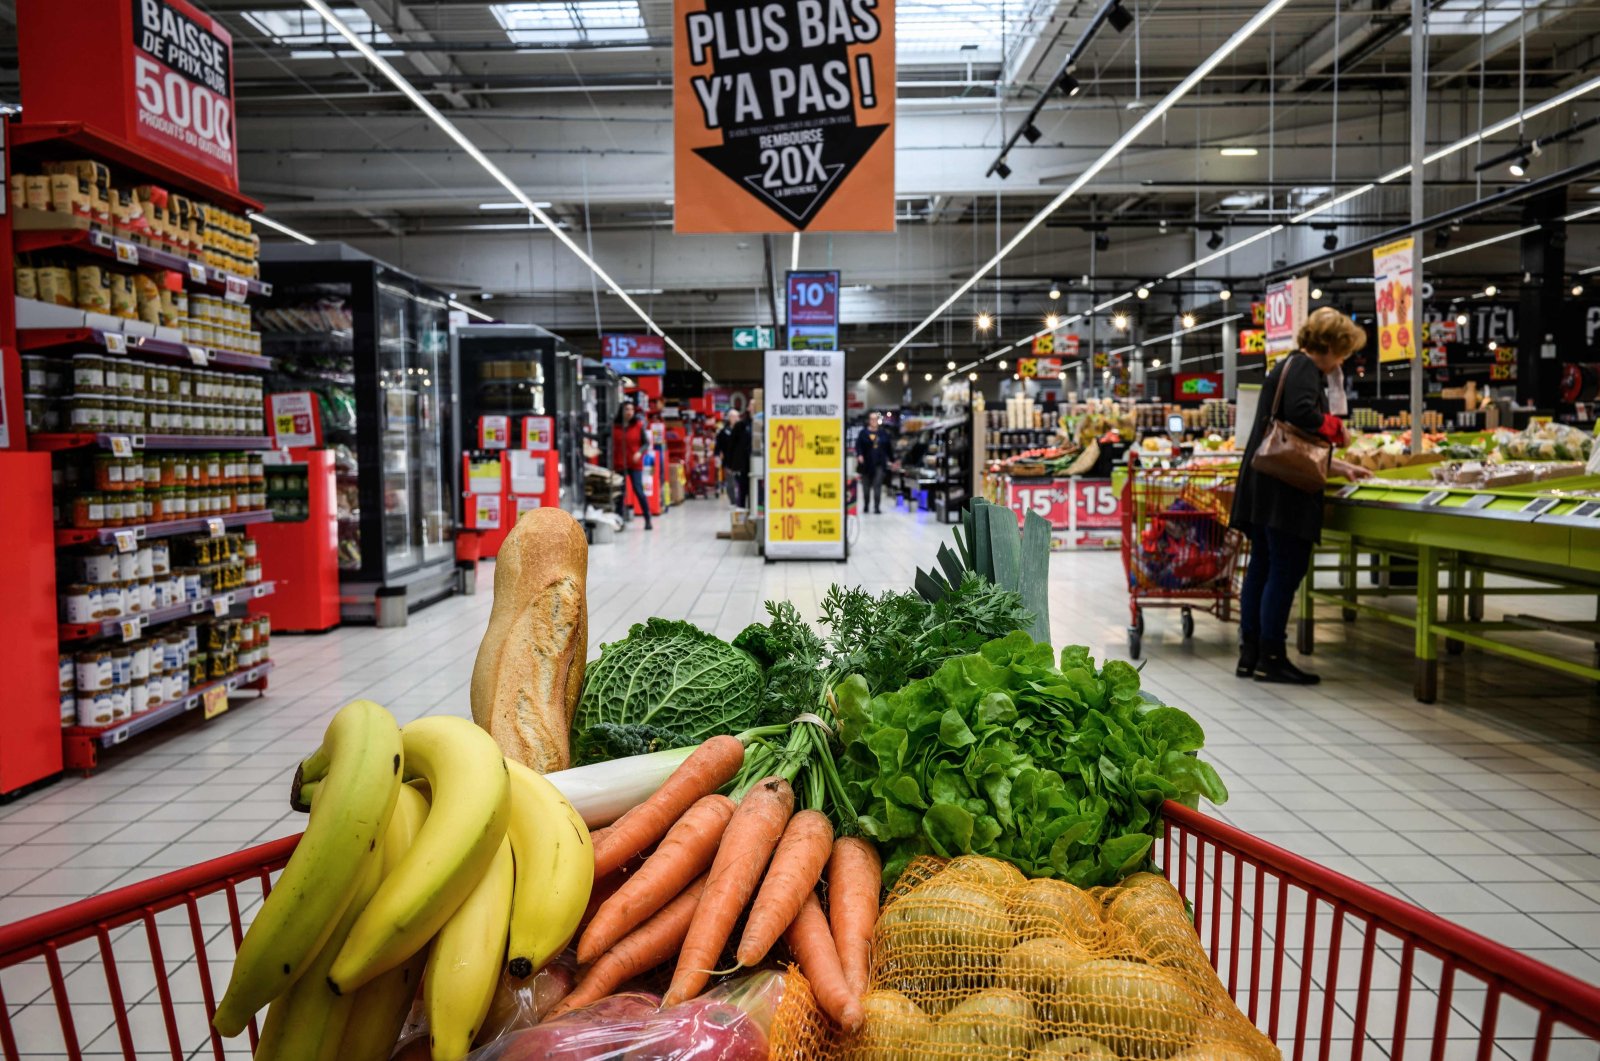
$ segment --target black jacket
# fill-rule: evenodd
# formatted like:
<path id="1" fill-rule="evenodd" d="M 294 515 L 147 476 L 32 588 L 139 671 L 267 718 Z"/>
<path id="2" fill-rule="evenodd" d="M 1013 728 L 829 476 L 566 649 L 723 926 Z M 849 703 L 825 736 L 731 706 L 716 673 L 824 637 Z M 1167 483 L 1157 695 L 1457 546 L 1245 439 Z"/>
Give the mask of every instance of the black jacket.
<path id="1" fill-rule="evenodd" d="M 732 429 L 725 423 L 718 431 L 715 437 L 713 452 L 715 456 L 725 460 L 732 434 Z"/>
<path id="2" fill-rule="evenodd" d="M 749 419 L 742 418 L 732 427 L 724 454 L 724 470 L 748 475 L 752 444 L 752 427 Z"/>
<path id="3" fill-rule="evenodd" d="M 1275 394 L 1281 385 L 1284 389 L 1278 412 L 1280 418 L 1311 433 L 1321 430 L 1328 410 L 1324 376 L 1310 357 L 1297 351 L 1280 361 L 1265 380 L 1244 454 L 1230 520 L 1231 525 L 1250 535 L 1266 526 L 1314 542 L 1320 539 L 1325 503 L 1322 493 L 1306 493 L 1254 470 L 1250 464 L 1271 422 Z"/>
<path id="4" fill-rule="evenodd" d="M 861 473 L 870 472 L 882 469 L 886 470 L 893 459 L 893 432 L 880 424 L 875 433 L 871 428 L 864 427 L 860 430 L 856 443 L 856 449 Z"/>

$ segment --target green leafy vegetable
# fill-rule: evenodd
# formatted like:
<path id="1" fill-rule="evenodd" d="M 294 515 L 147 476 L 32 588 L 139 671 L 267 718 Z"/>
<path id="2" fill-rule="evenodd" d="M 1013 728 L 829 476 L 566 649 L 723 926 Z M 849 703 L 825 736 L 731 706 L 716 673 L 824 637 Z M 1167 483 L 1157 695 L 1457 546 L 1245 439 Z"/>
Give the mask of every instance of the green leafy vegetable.
<path id="1" fill-rule="evenodd" d="M 846 752 L 838 765 L 846 798 L 858 811 L 857 824 L 885 853 L 885 880 L 892 881 L 917 854 L 980 854 L 1009 860 L 1030 876 L 1057 877 L 1083 887 L 1111 884 L 1147 864 L 1157 830 L 1163 800 L 1225 802 L 1228 792 L 1213 768 L 1192 754 L 1203 745 L 1204 731 L 1186 712 L 1149 701 L 1140 694 L 1138 672 L 1124 661 L 1109 661 L 1097 669 L 1086 648 L 1071 645 L 1056 658 L 1050 648 L 1019 631 L 984 644 L 977 652 L 948 659 L 930 676 L 875 696 L 865 677 L 851 676 L 835 689 Z"/>
<path id="2" fill-rule="evenodd" d="M 663 747 L 692 745 L 718 734 L 740 732 L 752 723 L 759 707 L 763 683 L 762 669 L 750 654 L 686 622 L 653 618 L 631 627 L 625 639 L 602 646 L 600 658 L 588 665 L 574 724 L 576 759 L 581 764 Z"/>
<path id="3" fill-rule="evenodd" d="M 1028 513 L 1019 532 L 1014 511 L 1007 507 L 995 505 L 975 497 L 963 512 L 962 523 L 953 529 L 957 553 L 942 544 L 936 556 L 938 568 L 930 571 L 917 570 L 913 584 L 917 594 L 932 603 L 956 591 L 970 573 L 1005 590 L 1018 592 L 1030 618 L 1022 625 L 1036 641 L 1048 642 L 1050 638 L 1048 611 L 1048 571 L 1051 538 L 1049 524 L 1036 513 Z"/>

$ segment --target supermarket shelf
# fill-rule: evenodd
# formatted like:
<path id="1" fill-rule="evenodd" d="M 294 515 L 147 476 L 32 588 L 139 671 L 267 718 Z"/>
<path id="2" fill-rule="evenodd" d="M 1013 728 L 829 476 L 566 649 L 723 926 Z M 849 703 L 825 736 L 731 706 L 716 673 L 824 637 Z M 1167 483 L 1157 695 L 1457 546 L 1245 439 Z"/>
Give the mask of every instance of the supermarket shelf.
<path id="1" fill-rule="evenodd" d="M 17 328 L 18 346 L 24 352 L 71 348 L 83 348 L 186 363 L 202 367 L 268 371 L 274 367 L 274 360 L 269 357 L 212 349 L 148 337 L 86 327 L 82 328 Z"/>
<path id="2" fill-rule="evenodd" d="M 127 439 L 132 449 L 172 450 L 244 451 L 272 450 L 272 441 L 269 437 L 101 433 L 38 433 L 29 435 L 29 449 L 55 451 L 91 447 L 107 450 L 117 449 L 114 439 Z"/>
<path id="3" fill-rule="evenodd" d="M 66 228 L 62 229 L 16 231 L 13 244 L 17 253 L 64 248 L 69 248 L 114 259 L 124 265 L 157 268 L 181 273 L 191 285 L 235 296 L 271 296 L 271 284 L 232 274 L 180 255 L 131 240 L 118 239 L 103 230 L 93 229 Z"/>
<path id="4" fill-rule="evenodd" d="M 270 659 L 221 680 L 191 689 L 186 696 L 120 722 L 98 727 L 73 726 L 64 728 L 62 732 L 65 738 L 90 741 L 106 748 L 119 744 L 136 734 L 155 727 L 172 718 L 200 707 L 206 692 L 221 685 L 231 692 L 260 681 L 275 667 Z"/>
<path id="5" fill-rule="evenodd" d="M 36 146 L 43 148 L 71 148 L 130 172 L 147 176 L 155 182 L 172 186 L 237 213 L 261 211 L 262 203 L 214 185 L 192 172 L 158 163 L 131 145 L 87 123 L 81 122 L 25 122 L 10 126 L 7 130 L 13 151 Z M 62 157 L 83 157 L 76 154 L 68 154 Z"/>
<path id="6" fill-rule="evenodd" d="M 275 592 L 275 581 L 265 581 L 252 585 L 248 585 L 226 592 L 143 613 L 87 624 L 60 624 L 58 637 L 61 642 L 85 640 L 98 637 L 123 636 L 125 640 L 131 639 L 124 634 L 123 623 L 137 619 L 140 631 L 175 620 L 205 613 L 225 614 L 234 604 L 270 595 Z"/>
<path id="7" fill-rule="evenodd" d="M 211 519 L 219 519 L 224 527 L 230 528 L 271 521 L 273 516 L 270 510 L 258 510 L 213 517 L 200 517 L 180 520 L 157 522 L 127 527 L 89 529 L 61 528 L 54 532 L 57 547 L 95 542 L 106 544 L 114 544 L 119 533 L 132 532 L 135 540 L 164 537 L 207 530 Z"/>

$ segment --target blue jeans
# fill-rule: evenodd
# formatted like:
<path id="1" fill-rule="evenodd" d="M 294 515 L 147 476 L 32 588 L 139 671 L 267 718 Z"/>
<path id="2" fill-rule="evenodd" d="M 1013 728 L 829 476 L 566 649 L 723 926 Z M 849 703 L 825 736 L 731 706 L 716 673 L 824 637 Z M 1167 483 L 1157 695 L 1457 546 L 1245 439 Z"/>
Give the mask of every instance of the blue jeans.
<path id="1" fill-rule="evenodd" d="M 1313 548 L 1312 541 L 1269 527 L 1257 527 L 1251 537 L 1251 556 L 1241 592 L 1240 611 L 1240 637 L 1244 643 L 1259 643 L 1264 648 L 1283 648 L 1287 641 L 1287 624 L 1297 591 L 1309 567 Z"/>
<path id="2" fill-rule="evenodd" d="M 651 519 L 649 499 L 645 492 L 644 471 L 636 469 L 629 469 L 626 473 L 627 478 L 638 501 L 643 515 L 644 523 L 647 528 L 651 527 Z"/>

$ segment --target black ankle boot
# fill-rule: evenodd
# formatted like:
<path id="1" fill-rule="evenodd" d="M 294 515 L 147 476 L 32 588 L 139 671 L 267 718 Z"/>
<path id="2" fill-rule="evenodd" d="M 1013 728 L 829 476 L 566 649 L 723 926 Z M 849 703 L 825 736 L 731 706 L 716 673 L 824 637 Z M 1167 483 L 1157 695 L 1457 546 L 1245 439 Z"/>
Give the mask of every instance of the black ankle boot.
<path id="1" fill-rule="evenodd" d="M 1260 656 L 1260 649 L 1258 641 L 1241 640 L 1240 645 L 1239 659 L 1236 669 L 1236 676 L 1242 678 L 1248 678 L 1252 676 L 1257 666 Z"/>
<path id="2" fill-rule="evenodd" d="M 1264 682 L 1303 685 L 1312 685 L 1320 682 L 1320 675 L 1301 670 L 1288 660 L 1284 643 L 1272 645 L 1263 644 L 1258 664 L 1259 672 L 1255 679 Z"/>

